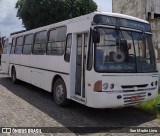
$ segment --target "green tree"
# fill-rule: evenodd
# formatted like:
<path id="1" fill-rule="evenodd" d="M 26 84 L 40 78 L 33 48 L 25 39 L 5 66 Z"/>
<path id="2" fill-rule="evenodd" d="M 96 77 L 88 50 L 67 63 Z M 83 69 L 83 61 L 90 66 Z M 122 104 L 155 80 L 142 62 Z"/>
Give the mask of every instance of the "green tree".
<path id="1" fill-rule="evenodd" d="M 18 0 L 16 4 L 16 8 L 18 9 L 17 13 L 17 17 L 19 17 L 19 19 L 22 19 L 22 22 L 26 29 L 28 30 L 39 27 L 54 23 L 68 19 L 73 18 L 78 16 L 87 14 L 97 10 L 97 6 L 95 2 L 92 0 Z"/>

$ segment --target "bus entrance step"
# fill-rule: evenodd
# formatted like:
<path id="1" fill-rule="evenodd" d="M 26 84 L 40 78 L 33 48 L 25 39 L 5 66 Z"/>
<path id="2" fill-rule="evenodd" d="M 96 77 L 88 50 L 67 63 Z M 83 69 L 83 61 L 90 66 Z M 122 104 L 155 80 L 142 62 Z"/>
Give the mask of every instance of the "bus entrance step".
<path id="1" fill-rule="evenodd" d="M 72 97 L 71 98 L 71 99 L 82 104 L 85 104 L 85 100 L 81 98 L 74 96 Z"/>

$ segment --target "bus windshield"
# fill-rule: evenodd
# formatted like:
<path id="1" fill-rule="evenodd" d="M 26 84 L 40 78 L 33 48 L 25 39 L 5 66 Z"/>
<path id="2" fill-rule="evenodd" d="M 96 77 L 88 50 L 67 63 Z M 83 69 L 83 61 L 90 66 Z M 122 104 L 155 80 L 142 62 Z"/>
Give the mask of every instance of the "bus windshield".
<path id="1" fill-rule="evenodd" d="M 100 36 L 100 42 L 95 44 L 95 63 L 94 63 L 96 71 L 104 73 L 104 72 L 111 73 L 139 73 L 156 72 L 156 67 L 154 50 L 152 42 L 152 35 L 150 34 L 135 31 L 131 31 L 120 29 L 115 29 L 100 27 L 95 27 L 96 31 L 98 32 Z"/>

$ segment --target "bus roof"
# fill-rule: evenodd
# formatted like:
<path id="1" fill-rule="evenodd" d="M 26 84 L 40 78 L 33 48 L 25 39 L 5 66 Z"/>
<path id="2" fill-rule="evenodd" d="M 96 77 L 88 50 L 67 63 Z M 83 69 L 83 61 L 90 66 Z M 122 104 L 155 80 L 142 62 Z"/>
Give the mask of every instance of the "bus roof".
<path id="1" fill-rule="evenodd" d="M 145 20 L 143 20 L 139 18 L 127 15 L 118 13 L 102 12 L 93 12 L 96 14 L 106 15 L 109 16 L 122 18 L 131 20 L 138 21 L 140 22 L 149 24 L 149 22 Z"/>
<path id="2" fill-rule="evenodd" d="M 114 17 L 122 18 L 136 21 L 149 24 L 147 21 L 134 17 L 127 15 L 117 13 L 103 12 L 92 12 L 92 13 L 85 15 L 84 15 L 77 17 L 67 20 L 59 22 L 49 25 L 41 27 L 27 31 L 20 33 L 16 33 L 15 31 L 15 35 L 13 32 L 11 36 L 12 37 L 16 37 L 22 35 L 26 35 L 30 33 L 34 33 L 40 31 L 47 30 L 51 28 L 58 27 L 69 24 L 70 23 L 76 22 L 88 19 L 92 22 L 93 21 L 93 17 L 96 15 L 104 15 Z"/>

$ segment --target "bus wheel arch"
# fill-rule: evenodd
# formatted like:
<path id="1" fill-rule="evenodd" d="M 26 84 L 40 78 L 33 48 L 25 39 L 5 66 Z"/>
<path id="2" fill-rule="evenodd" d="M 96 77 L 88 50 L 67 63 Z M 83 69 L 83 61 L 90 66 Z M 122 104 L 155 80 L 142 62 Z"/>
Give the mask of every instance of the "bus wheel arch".
<path id="1" fill-rule="evenodd" d="M 16 70 L 14 66 L 12 66 L 11 73 L 12 81 L 15 85 L 16 84 L 18 80 L 17 77 Z"/>
<path id="2" fill-rule="evenodd" d="M 63 79 L 60 75 L 56 75 L 53 80 L 52 83 L 52 92 L 55 103 L 60 106 L 63 107 L 67 105 L 68 105 L 69 100 L 67 98 L 67 92 L 66 85 Z"/>

